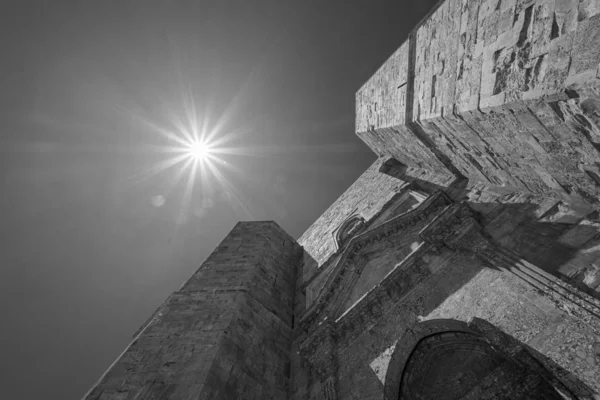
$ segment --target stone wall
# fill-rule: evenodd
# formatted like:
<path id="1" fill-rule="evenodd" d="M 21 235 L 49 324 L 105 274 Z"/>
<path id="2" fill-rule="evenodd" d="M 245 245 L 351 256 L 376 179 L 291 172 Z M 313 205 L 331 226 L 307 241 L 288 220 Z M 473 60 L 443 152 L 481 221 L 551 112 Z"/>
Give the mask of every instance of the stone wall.
<path id="1" fill-rule="evenodd" d="M 455 176 L 448 173 L 438 174 L 434 171 L 409 169 L 415 176 L 403 170 L 399 172 L 381 172 L 382 166 L 391 158 L 387 157 L 380 157 L 308 228 L 297 241 L 305 250 L 305 259 L 303 265 L 304 282 L 310 281 L 318 274 L 323 272 L 318 270 L 325 267 L 333 260 L 340 250 L 335 240 L 335 233 L 338 229 L 348 218 L 356 215 L 362 217 L 365 221 L 365 225 L 370 227 L 400 213 L 407 211 L 416 203 L 413 197 L 408 196 L 408 190 L 417 190 L 422 194 L 414 193 L 421 200 L 429 194 L 438 189 L 447 188 L 455 181 Z M 417 187 L 412 189 L 408 187 L 409 182 L 418 182 Z M 396 197 L 400 192 L 406 192 L 407 196 L 402 198 Z M 392 201 L 398 209 L 389 209 Z"/>
<path id="2" fill-rule="evenodd" d="M 383 399 L 387 368 L 395 345 L 404 333 L 419 322 L 432 319 L 451 319 L 467 321 L 474 317 L 482 318 L 518 340 L 544 355 L 563 368 L 565 373 L 572 374 L 576 383 L 581 385 L 580 393 L 587 393 L 591 397 L 590 389 L 600 391 L 600 354 L 595 353 L 600 333 L 597 326 L 582 325 L 578 319 L 557 308 L 553 302 L 534 288 L 503 272 L 485 266 L 477 259 L 461 254 L 441 253 L 425 266 L 430 272 L 428 277 L 399 301 L 393 294 L 381 291 L 376 303 L 376 310 L 361 317 L 353 315 L 354 323 L 360 325 L 349 335 L 340 339 L 337 350 L 339 370 L 339 399 Z"/>
<path id="3" fill-rule="evenodd" d="M 407 42 L 402 45 L 397 54 L 408 52 L 409 57 L 392 57 L 357 94 L 357 133 L 378 155 L 391 154 L 406 165 L 420 167 L 418 160 L 423 160 L 433 170 L 444 164 L 448 170 L 491 185 L 507 186 L 534 193 L 561 198 L 576 197 L 598 205 L 600 193 L 599 161 L 600 157 L 600 79 L 598 69 L 600 57 L 596 44 L 600 38 L 600 2 L 596 0 L 489 0 L 483 1 L 447 0 L 415 29 Z M 396 105 L 406 92 L 406 106 Z M 394 84 L 402 94 L 393 93 Z M 379 138 L 385 138 L 385 145 L 379 144 Z M 431 162 L 432 154 L 439 162 Z M 402 84 L 407 78 L 406 91 Z"/>
<path id="4" fill-rule="evenodd" d="M 126 350 L 84 398 L 88 400 L 163 399 L 169 398 L 220 399 L 244 398 L 277 400 L 286 398 L 289 388 L 289 376 L 296 269 L 301 260 L 301 249 L 293 239 L 272 222 L 239 222 L 189 280 L 167 299 Z"/>
<path id="5" fill-rule="evenodd" d="M 406 124 L 406 111 L 412 96 L 408 91 L 411 86 L 412 73 L 409 69 L 409 45 L 406 41 L 382 66 L 374 75 L 356 94 L 356 132 L 369 146 L 374 152 L 381 156 L 391 156 L 403 162 L 414 170 L 417 175 L 425 171 L 429 171 L 443 175 L 448 174 L 447 169 L 427 146 L 423 142 L 413 139 L 413 134 Z"/>
<path id="6" fill-rule="evenodd" d="M 362 216 L 367 222 L 384 207 L 383 206 L 407 183 L 378 171 L 384 159 L 377 159 L 311 226 L 310 226 L 298 240 L 299 244 L 303 246 L 308 256 L 315 260 L 317 265 L 321 266 L 332 255 L 338 250 L 332 233 L 349 217 L 353 215 Z M 305 274 L 314 273 L 314 267 L 306 269 Z"/>
<path id="7" fill-rule="evenodd" d="M 470 207 L 480 213 L 485 232 L 497 243 L 516 252 L 522 257 L 542 269 L 572 283 L 600 299 L 600 222 L 598 214 L 588 203 L 566 203 L 557 199 L 533 195 L 529 193 L 505 191 L 470 182 L 456 198 L 465 200 Z"/>
<path id="8" fill-rule="evenodd" d="M 324 265 L 313 279 L 303 282 L 300 288 L 306 288 L 306 306 L 311 307 L 332 273 L 338 271 L 348 261 L 346 255 L 353 252 L 356 247 L 366 243 L 362 250 L 370 255 L 370 265 L 360 266 L 361 270 L 356 270 L 358 282 L 356 283 L 350 296 L 355 302 L 359 298 L 374 285 L 400 260 L 410 253 L 413 247 L 418 246 L 421 241 L 419 237 L 419 231 L 426 225 L 426 219 L 422 220 L 418 217 L 420 213 L 418 207 L 423 207 L 422 197 L 418 200 L 411 196 L 412 192 L 407 185 L 402 191 L 396 195 L 371 219 L 362 233 L 354 238 L 345 247 L 338 250 Z M 391 224 L 399 226 L 393 233 L 386 235 L 384 240 L 372 241 L 372 237 L 382 235 L 381 231 Z M 337 290 L 343 290 L 339 286 Z"/>
<path id="9" fill-rule="evenodd" d="M 393 364 L 395 369 L 387 372 L 399 344 L 424 321 L 447 320 L 471 324 L 475 321 L 484 321 L 479 329 L 489 345 L 502 353 L 499 364 L 482 371 L 491 384 L 527 391 L 532 387 L 554 393 L 550 398 L 557 398 L 559 392 L 571 399 L 590 399 L 600 394 L 600 301 L 553 277 L 505 248 L 495 245 L 478 223 L 494 226 L 493 207 L 484 215 L 471 211 L 466 202 L 455 203 L 441 192 L 433 195 L 410 213 L 387 222 L 354 238 L 327 280 L 322 294 L 300 319 L 301 330 L 295 333 L 294 347 L 303 358 L 292 363 L 292 399 L 397 399 L 403 367 Z M 457 393 L 470 391 L 472 399 L 492 389 L 465 376 L 465 388 L 448 383 Z M 531 202 L 532 209 L 546 209 L 539 217 L 552 216 L 553 205 Z M 586 240 L 586 232 L 577 232 L 567 236 L 570 241 Z M 506 228 L 506 236 L 519 232 L 518 224 Z M 515 376 L 507 372 L 514 370 L 514 363 L 524 370 Z M 479 346 L 477 340 L 467 343 L 457 342 L 459 346 Z M 435 378 L 443 386 L 445 371 Z M 498 234 L 503 229 L 496 227 L 492 230 Z M 504 208 L 505 204 L 499 203 L 494 206 Z"/>
<path id="10" fill-rule="evenodd" d="M 399 47 L 364 86 L 357 92 L 356 111 L 356 132 L 366 132 L 375 127 L 391 127 L 404 125 L 406 121 L 407 89 L 409 60 L 409 47 L 407 41 Z"/>

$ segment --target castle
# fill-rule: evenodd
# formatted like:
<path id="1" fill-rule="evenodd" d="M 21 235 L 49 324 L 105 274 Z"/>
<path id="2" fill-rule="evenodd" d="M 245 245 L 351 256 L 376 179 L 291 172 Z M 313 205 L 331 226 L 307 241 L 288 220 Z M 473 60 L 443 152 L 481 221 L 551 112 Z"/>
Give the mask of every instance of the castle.
<path id="1" fill-rule="evenodd" d="M 239 222 L 181 289 L 168 297 L 135 335 L 131 344 L 83 398 L 87 400 L 160 400 L 248 399 L 301 400 L 600 399 L 600 0 L 445 0 L 427 16 L 356 95 L 356 134 L 380 157 L 297 241 L 272 222 Z"/>

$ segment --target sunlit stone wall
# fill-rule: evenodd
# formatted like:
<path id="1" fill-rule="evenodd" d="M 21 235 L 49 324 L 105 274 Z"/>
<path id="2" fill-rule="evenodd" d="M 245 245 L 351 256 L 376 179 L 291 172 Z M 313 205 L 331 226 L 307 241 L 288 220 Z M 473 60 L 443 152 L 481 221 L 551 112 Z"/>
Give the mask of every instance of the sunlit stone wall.
<path id="1" fill-rule="evenodd" d="M 490 0 L 484 1 L 446 0 L 415 29 L 408 40 L 357 93 L 357 133 L 376 153 L 392 155 L 407 165 L 420 167 L 422 161 L 432 169 L 439 169 L 441 163 L 472 179 L 491 185 L 508 186 L 534 193 L 558 197 L 577 197 L 598 205 L 600 193 L 600 77 L 599 73 L 600 53 L 600 6 L 598 0 Z"/>

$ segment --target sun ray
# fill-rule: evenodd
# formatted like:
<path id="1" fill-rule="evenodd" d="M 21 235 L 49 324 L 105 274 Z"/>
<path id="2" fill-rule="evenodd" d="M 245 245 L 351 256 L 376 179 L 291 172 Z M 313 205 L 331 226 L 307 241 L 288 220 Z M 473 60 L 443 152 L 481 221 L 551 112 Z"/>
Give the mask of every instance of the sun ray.
<path id="1" fill-rule="evenodd" d="M 198 116 L 194 99 L 193 95 L 189 95 L 191 109 L 188 117 L 192 132 L 193 137 L 196 142 L 203 142 L 205 139 L 201 136 L 201 132 L 198 131 L 199 126 L 198 121 Z"/>
<path id="2" fill-rule="evenodd" d="M 207 163 L 201 163 L 199 173 L 200 171 L 200 183 L 201 187 L 206 194 L 207 192 L 209 196 L 212 195 L 212 190 L 209 177 Z"/>
<path id="3" fill-rule="evenodd" d="M 210 111 L 207 105 L 207 108 L 204 113 L 204 118 L 202 118 L 201 136 L 202 140 L 204 140 L 208 142 L 216 144 L 213 140 L 213 138 L 208 134 L 208 130 L 210 125 Z"/>
<path id="4" fill-rule="evenodd" d="M 285 152 L 283 149 L 279 150 L 278 148 L 270 146 L 269 147 L 263 146 L 247 146 L 243 147 L 226 147 L 216 148 L 211 152 L 216 155 L 233 155 L 255 157 L 273 157 L 285 154 Z"/>
<path id="5" fill-rule="evenodd" d="M 225 127 L 230 121 L 231 117 L 237 113 L 244 103 L 250 101 L 250 94 L 252 91 L 252 86 L 257 84 L 260 80 L 260 76 L 264 73 L 268 64 L 267 58 L 264 58 L 262 62 L 255 64 L 253 68 L 250 70 L 243 83 L 239 88 L 217 120 L 206 139 L 207 141 L 212 142 L 218 134 L 220 134 L 225 131 Z"/>
<path id="6" fill-rule="evenodd" d="M 235 174 L 240 176 L 244 174 L 244 171 L 240 168 L 231 163 L 228 162 L 219 157 L 215 156 L 214 154 L 210 154 L 210 157 L 209 155 L 211 161 L 217 164 L 221 167 L 226 169 Z"/>
<path id="7" fill-rule="evenodd" d="M 138 122 L 151 129 L 155 132 L 159 134 L 163 137 L 171 141 L 173 141 L 181 145 L 185 146 L 186 142 L 178 135 L 173 132 L 166 129 L 153 122 L 142 116 L 130 110 L 123 109 L 124 112 Z"/>
<path id="8" fill-rule="evenodd" d="M 198 160 L 192 160 L 192 166 L 190 171 L 188 177 L 184 191 L 179 217 L 181 222 L 182 221 L 187 218 L 189 211 L 189 206 L 194 191 Z"/>
<path id="9" fill-rule="evenodd" d="M 244 128 L 239 128 L 239 129 L 221 133 L 219 137 L 210 139 L 210 143 L 214 145 L 214 147 L 220 147 L 227 144 L 227 143 L 243 136 L 249 133 L 253 130 L 248 127 Z"/>
<path id="10" fill-rule="evenodd" d="M 181 167 L 176 170 L 174 179 L 168 185 L 163 194 L 166 199 L 171 195 L 173 191 L 177 186 L 185 174 L 188 173 L 189 175 L 189 165 L 192 161 L 188 158 Z"/>
<path id="11" fill-rule="evenodd" d="M 228 180 L 215 166 L 207 162 L 207 165 L 210 169 L 212 173 L 215 177 L 217 181 L 232 197 L 236 201 L 238 205 L 244 212 L 248 218 L 252 220 L 254 218 L 251 212 L 246 206 L 242 200 L 241 196 L 231 183 Z"/>
<path id="12" fill-rule="evenodd" d="M 139 184 L 182 162 L 186 160 L 188 156 L 184 154 L 179 156 L 173 157 L 163 161 L 147 169 L 142 170 L 131 175 L 126 179 L 134 182 L 134 184 Z"/>
<path id="13" fill-rule="evenodd" d="M 183 136 L 180 143 L 184 146 L 186 146 L 191 142 L 193 141 L 193 137 L 190 133 L 190 130 L 186 125 L 179 117 L 173 116 L 172 115 L 171 120 L 173 124 L 176 128 L 179 133 Z"/>

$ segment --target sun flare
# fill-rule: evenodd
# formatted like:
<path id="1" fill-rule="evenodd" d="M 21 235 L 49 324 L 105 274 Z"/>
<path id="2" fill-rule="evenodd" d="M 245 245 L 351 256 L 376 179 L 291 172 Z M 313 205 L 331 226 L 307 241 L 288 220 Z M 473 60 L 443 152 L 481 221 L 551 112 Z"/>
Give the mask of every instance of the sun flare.
<path id="1" fill-rule="evenodd" d="M 211 152 L 211 146 L 207 143 L 203 141 L 199 140 L 195 140 L 189 144 L 187 151 L 188 155 L 192 158 L 197 161 L 203 161 L 207 159 Z"/>
<path id="2" fill-rule="evenodd" d="M 156 147 L 157 153 L 161 153 L 165 156 L 148 168 L 144 168 L 129 178 L 140 183 L 173 168 L 174 172 L 169 179 L 166 194 L 155 195 L 151 200 L 154 207 L 159 208 L 167 203 L 169 194 L 178 186 L 182 186 L 179 215 L 176 221 L 184 221 L 192 213 L 198 216 L 204 215 L 205 209 L 213 206 L 205 206 L 205 199 L 213 200 L 218 196 L 237 210 L 243 211 L 246 219 L 254 219 L 251 212 L 246 205 L 247 201 L 228 178 L 231 174 L 241 175 L 245 172 L 225 159 L 232 156 L 246 156 L 258 154 L 255 149 L 243 147 L 232 147 L 232 142 L 247 133 L 247 129 L 226 130 L 231 114 L 230 110 L 215 118 L 210 118 L 210 113 L 205 112 L 202 119 L 196 108 L 193 96 L 184 96 L 183 111 L 180 115 L 170 113 L 168 127 L 136 113 L 132 114 L 143 126 L 162 136 L 167 142 Z"/>

